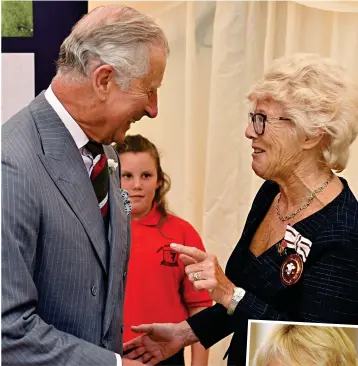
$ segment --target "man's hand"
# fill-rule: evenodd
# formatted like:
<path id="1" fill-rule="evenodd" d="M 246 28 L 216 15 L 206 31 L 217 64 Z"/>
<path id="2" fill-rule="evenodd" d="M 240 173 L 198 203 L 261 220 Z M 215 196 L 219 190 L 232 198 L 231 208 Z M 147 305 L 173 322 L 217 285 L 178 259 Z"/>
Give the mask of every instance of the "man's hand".
<path id="1" fill-rule="evenodd" d="M 141 362 L 135 360 L 131 360 L 123 358 L 122 359 L 122 366 L 144 366 L 146 365 Z"/>
<path id="2" fill-rule="evenodd" d="M 150 365 L 154 365 L 178 352 L 178 351 L 186 346 L 194 343 L 198 341 L 187 322 L 186 321 L 176 324 L 171 323 L 157 324 L 156 323 L 148 325 L 147 324 L 131 327 L 132 330 L 137 333 L 147 333 L 124 344 L 124 352 L 129 352 L 123 356 L 125 358 L 139 361 Z"/>
<path id="3" fill-rule="evenodd" d="M 135 360 L 131 360 L 123 358 L 122 359 L 122 366 L 144 366 L 146 365 L 140 362 Z"/>

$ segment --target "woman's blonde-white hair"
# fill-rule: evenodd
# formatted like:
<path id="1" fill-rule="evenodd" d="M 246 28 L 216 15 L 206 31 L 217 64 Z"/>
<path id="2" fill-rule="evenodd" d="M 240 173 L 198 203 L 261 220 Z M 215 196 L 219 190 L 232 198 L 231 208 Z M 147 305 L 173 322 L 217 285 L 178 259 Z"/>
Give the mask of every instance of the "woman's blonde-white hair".
<path id="1" fill-rule="evenodd" d="M 249 101 L 255 103 L 259 100 L 273 100 L 281 104 L 288 116 L 298 126 L 298 131 L 308 136 L 314 136 L 322 132 L 326 135 L 322 140 L 322 153 L 325 164 L 331 169 L 341 172 L 346 166 L 349 156 L 349 146 L 356 139 L 358 132 L 358 87 L 349 77 L 344 69 L 332 59 L 313 54 L 298 53 L 291 56 L 277 59 L 265 73 L 262 79 L 254 85 L 248 96 Z"/>
<path id="2" fill-rule="evenodd" d="M 282 365 L 299 366 L 357 366 L 356 351 L 353 343 L 344 331 L 338 327 L 306 325 L 292 325 L 283 324 L 276 326 L 267 339 L 260 347 L 257 351 L 254 358 L 253 366 L 266 366 L 272 361 L 280 362 Z"/>

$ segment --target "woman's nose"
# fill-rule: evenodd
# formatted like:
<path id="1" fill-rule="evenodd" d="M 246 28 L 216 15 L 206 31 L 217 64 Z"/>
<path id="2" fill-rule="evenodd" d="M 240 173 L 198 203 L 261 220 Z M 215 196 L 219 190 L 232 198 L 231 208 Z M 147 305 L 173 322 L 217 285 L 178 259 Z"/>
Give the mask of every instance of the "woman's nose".
<path id="1" fill-rule="evenodd" d="M 254 129 L 252 121 L 250 121 L 245 131 L 245 134 L 246 138 L 251 139 L 257 138 L 258 137 Z"/>

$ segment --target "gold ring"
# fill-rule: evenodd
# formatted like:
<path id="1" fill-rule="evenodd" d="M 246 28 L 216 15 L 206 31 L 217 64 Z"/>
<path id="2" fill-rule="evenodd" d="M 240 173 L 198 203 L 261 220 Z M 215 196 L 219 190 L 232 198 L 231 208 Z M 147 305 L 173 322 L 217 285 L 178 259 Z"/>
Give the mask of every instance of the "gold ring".
<path id="1" fill-rule="evenodd" d="M 200 280 L 199 276 L 199 272 L 194 272 L 193 276 L 194 280 L 195 281 L 196 281 Z"/>

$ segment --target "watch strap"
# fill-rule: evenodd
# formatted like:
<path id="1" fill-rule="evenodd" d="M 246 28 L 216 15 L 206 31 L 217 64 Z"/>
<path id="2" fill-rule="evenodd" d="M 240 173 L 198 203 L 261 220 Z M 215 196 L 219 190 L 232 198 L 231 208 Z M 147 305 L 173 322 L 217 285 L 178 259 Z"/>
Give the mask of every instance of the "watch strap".
<path id="1" fill-rule="evenodd" d="M 231 316 L 234 312 L 239 302 L 241 301 L 245 294 L 245 290 L 239 287 L 235 287 L 234 289 L 234 293 L 232 297 L 231 302 L 227 310 L 227 314 Z"/>

